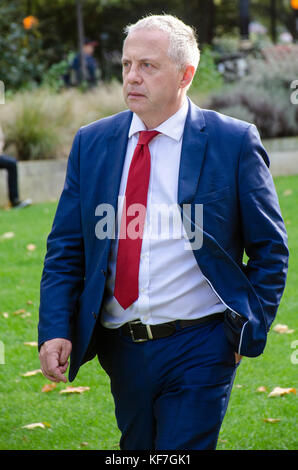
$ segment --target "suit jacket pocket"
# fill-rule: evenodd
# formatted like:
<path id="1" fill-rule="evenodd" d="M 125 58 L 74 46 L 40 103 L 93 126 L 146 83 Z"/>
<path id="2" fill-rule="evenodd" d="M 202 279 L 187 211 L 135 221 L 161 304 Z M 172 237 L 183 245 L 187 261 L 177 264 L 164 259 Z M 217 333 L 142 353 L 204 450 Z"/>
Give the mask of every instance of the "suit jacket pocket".
<path id="1" fill-rule="evenodd" d="M 242 316 L 238 315 L 229 309 L 226 309 L 224 316 L 224 321 L 223 325 L 224 331 L 228 340 L 233 347 L 235 352 L 238 352 L 241 336 L 242 331 L 244 326 L 248 320 Z"/>
<path id="2" fill-rule="evenodd" d="M 202 193 L 198 192 L 197 193 L 195 197 L 195 201 L 198 203 L 207 204 L 217 200 L 222 199 L 228 196 L 229 196 L 230 189 L 229 185 L 225 187 L 214 191 Z"/>

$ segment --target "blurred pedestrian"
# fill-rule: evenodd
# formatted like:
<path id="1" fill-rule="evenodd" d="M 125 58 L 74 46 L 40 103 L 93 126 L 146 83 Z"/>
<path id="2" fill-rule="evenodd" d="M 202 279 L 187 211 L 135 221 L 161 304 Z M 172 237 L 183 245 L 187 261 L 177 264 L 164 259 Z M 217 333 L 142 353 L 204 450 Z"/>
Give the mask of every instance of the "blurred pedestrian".
<path id="1" fill-rule="evenodd" d="M 89 86 L 95 86 L 97 82 L 97 69 L 98 67 L 97 62 L 93 56 L 95 48 L 99 43 L 96 41 L 92 41 L 88 39 L 85 39 L 83 47 L 83 60 L 85 61 L 86 79 Z M 82 73 L 81 60 L 79 52 L 74 58 L 72 64 L 72 68 L 75 73 L 75 80 L 76 84 L 80 84 L 84 78 Z"/>
<path id="2" fill-rule="evenodd" d="M 28 206 L 32 204 L 32 199 L 19 200 L 18 179 L 18 175 L 17 160 L 13 157 L 2 154 L 5 142 L 4 134 L 0 125 L 0 169 L 4 169 L 7 170 L 8 180 L 7 178 L 8 184 L 8 195 L 10 203 L 13 208 L 23 208 Z"/>

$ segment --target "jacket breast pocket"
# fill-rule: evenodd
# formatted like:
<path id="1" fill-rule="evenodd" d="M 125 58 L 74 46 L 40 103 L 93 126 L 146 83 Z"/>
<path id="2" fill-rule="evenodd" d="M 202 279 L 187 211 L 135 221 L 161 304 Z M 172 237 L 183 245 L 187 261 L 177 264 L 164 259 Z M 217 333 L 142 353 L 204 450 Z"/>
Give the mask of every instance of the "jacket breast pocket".
<path id="1" fill-rule="evenodd" d="M 202 214 L 200 219 L 201 223 L 200 225 L 203 229 L 203 230 L 211 235 L 224 247 L 231 234 L 231 228 L 233 224 L 233 204 L 230 197 L 230 187 L 226 186 L 218 190 L 206 193 L 202 193 L 198 192 L 193 202 L 193 214 Z M 202 206 L 200 211 L 195 207 L 197 204 Z"/>
<path id="2" fill-rule="evenodd" d="M 229 195 L 230 186 L 226 186 L 226 187 L 218 189 L 219 190 L 208 192 L 202 193 L 198 192 L 195 197 L 195 202 L 198 203 L 202 204 L 206 204 L 222 199 L 227 198 Z"/>

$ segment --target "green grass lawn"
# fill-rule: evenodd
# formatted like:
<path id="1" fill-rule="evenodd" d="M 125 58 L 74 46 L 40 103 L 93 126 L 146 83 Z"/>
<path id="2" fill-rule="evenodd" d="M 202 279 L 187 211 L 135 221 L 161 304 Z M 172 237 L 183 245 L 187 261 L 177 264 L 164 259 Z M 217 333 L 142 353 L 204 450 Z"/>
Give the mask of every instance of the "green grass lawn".
<path id="1" fill-rule="evenodd" d="M 37 340 L 37 330 L 39 295 L 39 285 L 45 252 L 47 235 L 50 230 L 56 206 L 55 202 L 35 205 L 25 210 L 0 210 L 0 340 L 4 346 L 4 364 L 0 364 L 0 449 L 38 450 L 59 449 L 117 449 L 120 435 L 114 416 L 114 407 L 109 388 L 109 381 L 95 359 L 82 367 L 72 386 L 87 386 L 91 389 L 81 394 L 59 394 L 68 384 L 58 384 L 56 388 L 47 393 L 41 391 L 43 386 L 50 382 L 40 374 L 28 378 L 21 375 L 40 367 L 37 348 L 23 344 Z M 276 185 L 284 218 L 288 232 L 291 255 L 287 286 L 274 325 L 278 323 L 286 324 L 295 331 L 291 334 L 279 334 L 271 330 L 265 352 L 262 356 L 252 359 L 244 358 L 238 371 L 229 406 L 220 435 L 218 449 L 298 449 L 297 426 L 297 396 L 293 393 L 280 397 L 268 398 L 268 393 L 276 386 L 297 388 L 298 365 L 291 358 L 298 358 L 291 346 L 298 337 L 298 298 L 297 294 L 298 276 L 298 259 L 295 255 L 298 247 L 298 225 L 296 205 L 298 201 L 298 176 L 276 178 Z M 33 430 L 23 429 L 24 425 L 38 422 L 46 423 L 45 429 L 37 428 Z M 267 393 L 260 393 L 256 391 L 259 386 L 266 387 Z M 13 232 L 13 238 L 2 238 L 6 232 Z M 265 422 L 267 418 L 279 419 L 275 423 Z M 33 251 L 28 250 L 29 243 L 36 247 Z M 21 309 L 26 313 L 14 314 Z"/>

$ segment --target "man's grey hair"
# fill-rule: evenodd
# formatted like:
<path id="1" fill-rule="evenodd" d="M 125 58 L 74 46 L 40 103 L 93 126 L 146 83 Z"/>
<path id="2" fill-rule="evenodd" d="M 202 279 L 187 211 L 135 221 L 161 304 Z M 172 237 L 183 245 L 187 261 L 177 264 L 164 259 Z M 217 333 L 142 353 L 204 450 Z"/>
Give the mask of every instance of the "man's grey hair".
<path id="1" fill-rule="evenodd" d="M 127 36 L 134 31 L 142 29 L 155 29 L 163 31 L 169 34 L 169 41 L 170 41 L 168 53 L 170 58 L 176 63 L 179 69 L 183 69 L 186 65 L 193 65 L 197 70 L 200 58 L 200 52 L 197 41 L 196 33 L 193 27 L 187 25 L 177 18 L 171 15 L 150 15 L 140 19 L 137 23 L 126 26 L 124 31 Z"/>

